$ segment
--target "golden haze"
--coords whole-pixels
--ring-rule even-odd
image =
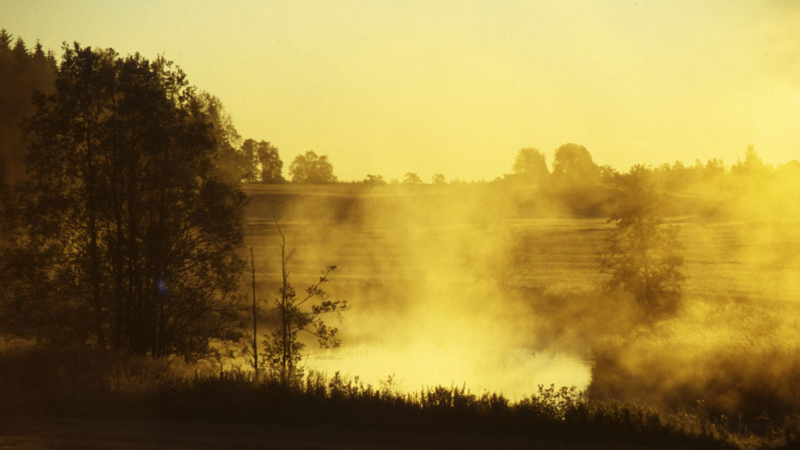
[[[62,41],[114,48],[123,54],[139,51],[151,58],[160,53],[182,65],[193,84],[221,98],[244,137],[268,140],[279,148],[284,161],[310,149],[329,155],[341,180],[361,180],[369,173],[400,179],[405,172],[417,172],[427,181],[436,172],[452,178],[491,179],[509,171],[509,162],[520,147],[535,146],[549,152],[565,142],[577,142],[589,148],[597,162],[624,170],[636,163],[690,162],[718,157],[732,164],[749,142],[755,143],[767,161],[776,164],[795,158],[800,140],[800,69],[799,61],[800,8],[796,2],[775,0],[760,2],[716,0],[705,2],[562,1],[556,2],[423,1],[267,2],[248,1],[94,2],[85,0],[66,2],[0,0],[5,27],[30,42],[38,38],[46,48],[58,48]]]

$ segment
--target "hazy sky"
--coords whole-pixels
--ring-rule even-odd
[[[750,142],[768,162],[781,163],[800,157],[800,2],[790,0],[624,1],[301,1],[208,1],[0,0],[0,25],[31,44],[38,38],[46,48],[58,49],[62,41],[112,48],[123,54],[137,51],[151,58],[161,53],[185,69],[192,84],[221,98],[242,136],[269,141],[278,147],[287,166],[295,155],[310,149],[329,156],[340,179],[363,179],[368,173],[400,178],[408,170],[428,179],[434,173],[470,179],[491,179],[509,171],[518,148],[533,146],[542,149],[551,163],[554,148],[569,141],[585,145],[598,163],[626,169],[632,164],[720,157],[730,164],[742,155]]]

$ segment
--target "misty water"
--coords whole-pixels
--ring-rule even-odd
[[[561,286],[591,282],[594,277],[590,271],[580,275],[581,267],[588,267],[587,252],[580,252],[573,257],[564,256],[573,249],[562,248],[536,261],[522,261],[519,267],[512,267],[504,258],[513,256],[512,242],[516,242],[520,230],[531,227],[532,223],[480,224],[461,224],[401,227],[305,223],[282,223],[289,247],[295,251],[290,265],[292,281],[299,290],[315,280],[324,266],[338,265],[327,290],[337,299],[347,299],[351,307],[340,323],[331,318],[331,324],[339,327],[342,344],[338,349],[319,350],[313,340],[308,340],[305,367],[332,375],[336,372],[378,387],[391,377],[395,388],[407,391],[438,385],[465,385],[474,392],[493,391],[517,398],[533,393],[539,384],[586,387],[589,379],[589,365],[581,356],[537,348],[533,344],[532,310],[506,294],[511,285],[542,283],[542,276]],[[251,223],[248,235],[254,238],[262,290],[275,299],[279,274],[278,237],[272,223]],[[556,222],[551,220],[537,225],[553,228]],[[533,277],[535,266],[546,268]],[[575,265],[575,269],[565,271],[564,267]]]
[[[320,351],[313,339],[308,339],[304,369],[348,376],[378,387],[392,378],[393,387],[408,392],[434,385],[465,385],[475,393],[494,391],[516,399],[535,392],[539,384],[586,388],[590,380],[591,352],[597,335],[614,335],[614,320],[619,321],[619,309],[603,318],[605,307],[594,305],[554,305],[544,312],[528,299],[544,293],[558,300],[577,292],[590,300],[604,279],[597,260],[608,225],[606,219],[565,217],[519,218],[474,214],[476,204],[448,205],[443,214],[432,199],[405,194],[392,215],[374,204],[358,209],[358,220],[352,220],[352,210],[334,213],[324,210],[342,204],[329,194],[293,203],[280,222],[293,255],[289,265],[292,281],[299,292],[315,280],[326,266],[338,266],[326,289],[336,299],[346,299],[351,306],[340,323],[331,317],[329,324],[340,327],[341,348]],[[792,251],[798,243],[795,222],[702,222],[688,216],[668,219],[680,226],[686,254],[687,298],[738,298],[788,300],[797,292],[797,260]],[[257,201],[249,214],[246,241],[255,248],[259,297],[267,303],[277,296],[279,276],[279,237],[273,220],[260,213]],[[262,330],[271,328],[269,318],[262,320]]]

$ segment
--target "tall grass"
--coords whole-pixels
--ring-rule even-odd
[[[251,373],[236,368],[224,370],[208,365],[188,364],[179,360],[155,360],[84,348],[52,349],[33,347],[5,348],[0,353],[0,415],[117,418],[265,423],[296,423],[420,432],[451,432],[514,435],[538,438],[671,445],[698,445],[715,448],[731,447],[733,441],[725,428],[699,415],[690,414],[666,416],[643,406],[593,401],[575,389],[543,387],[525,399],[513,402],[496,393],[473,394],[464,386],[434,386],[412,393],[399,392],[390,378],[379,386],[372,386],[355,379],[311,373],[293,386],[285,386],[273,379],[253,381]]]

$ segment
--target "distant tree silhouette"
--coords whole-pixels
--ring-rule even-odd
[[[761,178],[762,179],[770,175],[773,171],[772,166],[765,164],[761,157],[757,153],[754,146],[751,143],[746,150],[744,161],[738,160],[736,164],[731,167],[731,173],[738,176],[749,177],[753,179]]]
[[[593,160],[591,155],[584,146],[570,143],[560,146],[555,152],[552,175],[550,178],[552,182],[548,189],[558,200],[562,204],[568,207],[576,214],[597,216],[606,214],[605,209],[608,202],[608,196],[601,181],[601,170]]]
[[[269,373],[286,384],[298,383],[303,374],[297,367],[303,356],[304,345],[299,338],[300,333],[306,333],[315,337],[321,348],[338,347],[340,343],[337,337],[338,328],[329,327],[323,319],[325,315],[332,314],[341,319],[341,313],[349,308],[346,301],[332,300],[323,287],[329,280],[329,275],[336,270],[336,266],[329,266],[319,278],[317,282],[306,289],[303,296],[299,297],[289,280],[290,273],[288,267],[294,252],[286,250],[286,237],[276,222],[281,239],[281,285],[274,309],[278,317],[278,326],[264,341],[265,350],[262,359]]]
[[[257,163],[260,167],[260,181],[263,183],[283,183],[285,180],[282,174],[283,163],[280,158],[277,147],[272,146],[269,142],[261,141],[257,144],[255,152]]]
[[[650,311],[667,312],[676,306],[681,295],[683,282],[686,278],[682,271],[683,261],[682,248],[678,240],[679,229],[675,226],[664,226],[660,217],[661,201],[653,183],[652,174],[646,167],[639,165],[634,167],[620,179],[622,189],[616,209],[609,220],[615,226],[606,235],[605,247],[601,255],[601,267],[612,276],[606,285],[611,289],[627,292]]]
[[[572,185],[579,184],[590,184],[596,182],[599,177],[599,167],[594,162],[591,155],[585,147],[577,144],[568,143],[563,145],[556,150],[553,165],[553,177],[563,183]]]
[[[333,174],[333,166],[328,160],[327,155],[318,156],[313,150],[308,150],[304,155],[299,155],[294,159],[289,168],[289,173],[293,183],[300,183],[317,184],[328,183],[333,183],[338,180]]]
[[[259,176],[257,168],[256,143],[253,139],[247,139],[242,144],[239,150],[242,158],[241,162],[242,166],[246,166],[250,169],[242,172],[245,176],[242,177],[241,181],[247,183],[254,183],[258,181]]]
[[[524,148],[519,150],[513,166],[513,172],[522,181],[526,183],[544,183],[550,175],[546,163],[545,155],[536,148]]]
[[[216,174],[227,182],[264,183],[280,183],[285,181],[282,174],[283,163],[279,156],[278,149],[265,141],[256,141],[252,139],[243,140],[233,123],[232,119],[218,98],[208,93],[202,93],[194,99],[204,113],[212,127],[217,149]]]
[[[259,182],[272,184],[277,183],[281,183],[285,181],[282,174],[283,163],[279,156],[278,149],[265,141],[256,141],[252,139],[246,139],[242,145],[241,152],[244,157],[252,167],[248,177],[242,180],[249,183]]]
[[[423,183],[420,177],[415,173],[408,172],[407,174],[406,172],[403,182],[403,184],[412,185],[419,185],[423,184]]]
[[[434,185],[441,185],[446,184],[445,176],[442,174],[435,174],[432,176],[431,183]]]
[[[678,160],[672,165],[665,163],[653,170],[654,182],[663,189],[673,192],[690,189],[697,188],[703,185],[707,187],[713,187],[723,189],[728,173],[723,161],[716,158],[710,159],[704,164],[698,158],[695,162],[694,166],[687,166]]]
[[[389,184],[387,183],[382,175],[374,175],[368,174],[366,178],[361,182],[368,185],[381,186]]]
[[[692,182],[689,171],[683,163],[677,160],[674,164],[665,163],[654,170],[654,177],[658,184],[668,191],[676,191],[686,189],[690,184]]]
[[[12,239],[3,257],[4,291],[13,293],[7,305],[22,327],[40,340],[67,344],[88,343],[158,357],[176,354],[194,358],[213,353],[212,341],[237,339],[239,319],[237,288],[242,262],[234,252],[243,240],[241,215],[244,194],[215,175],[216,153],[219,145],[206,104],[196,97],[183,72],[161,58],[151,62],[138,55],[121,58],[112,50],[96,50],[78,45],[65,46],[53,94],[36,96],[37,113],[24,125],[29,148],[25,159],[29,178],[19,185],[5,216]]]

